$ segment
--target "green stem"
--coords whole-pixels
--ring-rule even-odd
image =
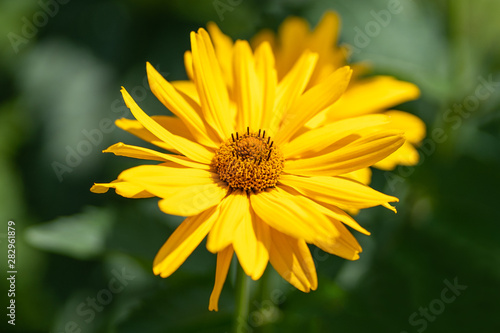
[[[235,319],[233,329],[234,333],[246,332],[248,324],[249,304],[250,301],[249,296],[249,278],[242,269],[240,265],[238,265],[236,279],[236,302]]]

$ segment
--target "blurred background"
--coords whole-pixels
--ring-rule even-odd
[[[154,255],[182,219],[160,213],[156,199],[128,200],[112,193],[100,195],[89,193],[92,183],[113,181],[120,171],[144,162],[100,153],[108,146],[118,141],[140,145],[140,140],[110,124],[117,118],[132,117],[118,92],[122,84],[149,115],[167,113],[147,87],[145,64],[149,60],[168,80],[184,79],[183,52],[189,48],[189,32],[214,21],[232,38],[249,38],[261,28],[275,29],[289,14],[304,17],[314,26],[326,10],[333,9],[342,17],[341,43],[353,46],[351,62],[370,62],[374,74],[386,74],[418,84],[423,96],[398,108],[420,116],[428,125],[428,136],[421,149],[421,165],[387,172],[374,171],[373,187],[400,198],[397,215],[383,208],[365,209],[357,218],[373,235],[354,234],[365,250],[357,262],[349,262],[312,248],[319,277],[319,289],[306,295],[288,285],[269,268],[260,285],[253,284],[249,318],[240,319],[240,332],[499,332],[500,292],[500,216],[498,212],[500,177],[500,46],[500,2],[495,0],[406,0],[354,1],[259,0],[160,1],[66,0],[0,1],[0,222],[0,246],[5,256],[0,260],[2,308],[8,307],[7,222],[13,219],[16,229],[16,326],[9,325],[2,313],[1,332],[230,332],[234,307],[234,271],[230,273],[219,303],[219,312],[208,312],[208,302],[215,275],[215,257],[201,245],[180,269],[166,280],[153,275],[151,267]],[[387,22],[376,21],[376,14],[398,2],[402,9]],[[379,26],[367,36],[366,28]]]

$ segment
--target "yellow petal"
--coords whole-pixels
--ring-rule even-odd
[[[307,35],[309,31],[309,25],[305,19],[297,17],[289,17],[283,21],[279,28],[278,34],[279,38],[279,45],[280,47],[277,56],[280,60],[277,64],[278,73],[280,80],[289,71],[290,71],[301,54],[304,50],[304,46],[306,43]]]
[[[296,160],[286,161],[284,171],[291,174],[310,176],[335,176],[350,172],[373,165],[398,149],[404,142],[404,137],[399,133],[395,133],[391,131],[380,131],[363,136],[358,140],[337,149],[332,152],[321,155],[315,157]]]
[[[121,91],[127,105],[137,120],[148,130],[154,135],[169,145],[175,147],[175,149],[193,160],[201,163],[210,164],[214,153],[202,146],[183,137],[174,135],[148,116],[135,102],[125,89],[123,87]]]
[[[234,98],[238,109],[237,124],[236,128],[240,131],[244,131],[248,125],[253,132],[260,128],[262,116],[262,95],[255,67],[255,63],[253,57],[250,47],[247,41],[238,40],[235,44],[235,48],[233,61],[234,67]]]
[[[341,48],[337,47],[340,24],[340,20],[337,14],[332,11],[327,11],[323,16],[313,31],[309,35],[307,46],[310,50],[319,54],[318,64],[311,80],[311,83],[315,84],[346,63],[346,58],[345,54]]]
[[[413,146],[412,144],[407,141],[405,141],[403,145],[393,153],[387,157],[373,165],[375,167],[384,170],[392,170],[398,166],[396,165],[403,165],[412,166],[417,164],[419,160],[420,156],[417,150]]]
[[[308,292],[317,288],[317,277],[314,262],[305,241],[293,238],[271,228],[271,247],[269,257],[271,264],[282,277],[298,289],[304,292]]]
[[[289,121],[282,124],[275,140],[278,145],[287,141],[310,119],[318,113],[335,102],[344,92],[349,82],[352,72],[350,68],[346,66],[339,69],[330,75],[326,80],[306,91],[292,106],[285,116]]]
[[[127,145],[120,142],[115,144],[111,146],[102,152],[109,153],[113,153],[118,156],[124,156],[141,159],[163,161],[171,161],[180,165],[192,168],[207,170],[209,170],[210,166],[206,164],[203,164],[191,161],[187,158],[183,156],[168,154],[161,153],[154,150],[136,146]]]
[[[128,182],[141,186],[147,191],[163,199],[159,203],[160,209],[165,213],[183,216],[190,216],[195,215],[208,208],[218,204],[227,193],[228,188],[225,184],[218,181],[217,175],[205,170],[198,169],[169,167],[160,165],[143,165],[123,171],[117,179]]]
[[[158,204],[160,209],[167,214],[182,216],[192,216],[199,213],[204,210],[218,204],[227,195],[228,189],[226,184],[222,183],[213,183],[211,184],[198,185],[186,187],[180,190],[170,193],[162,188],[155,188],[151,186],[148,186],[148,191],[163,198]]]
[[[357,231],[370,236],[370,233],[356,222],[351,216],[339,208],[333,205],[324,203],[325,202],[319,203],[309,198],[303,198],[303,200],[306,200],[309,207],[320,212],[332,220],[339,221],[347,225]],[[341,236],[338,228],[334,227],[334,229],[330,229],[327,237],[323,237],[322,239],[329,240],[335,239],[337,237]],[[286,185],[280,184],[280,188],[287,192],[296,196],[303,196],[294,189]]]
[[[201,108],[206,120],[216,132],[221,140],[226,140],[234,131],[233,123],[234,119],[230,119],[229,102],[229,98],[227,88],[222,75],[221,69],[215,54],[212,43],[208,34],[204,29],[200,28],[197,33],[191,32],[191,42],[193,61],[193,68],[195,81],[200,98]]]
[[[144,140],[164,149],[178,153],[176,149],[172,146],[159,139],[142,125],[139,121],[132,119],[120,118],[115,121],[115,125],[120,128]],[[164,116],[152,116],[151,118],[174,135],[181,136],[192,141],[197,141],[182,121],[178,117]]]
[[[371,181],[372,172],[370,168],[362,168],[348,173],[342,174],[342,177],[357,181],[365,185],[370,185]]]
[[[193,59],[191,51],[186,51],[184,54],[184,59],[185,69],[188,76],[188,77],[191,81],[194,80],[193,65]]]
[[[109,188],[115,188],[116,193],[124,197],[131,198],[147,198],[155,196],[148,192],[141,186],[134,184],[117,180],[110,183],[96,183],[92,186],[91,191],[95,193],[106,193]]]
[[[393,110],[384,112],[384,116],[385,115],[389,117],[389,122],[386,126],[386,128],[394,129],[398,129],[404,131],[406,140],[413,144],[417,144],[425,138],[426,132],[426,127],[424,122],[418,117],[409,113],[401,111]]]
[[[237,255],[239,261],[246,274],[254,280],[258,280],[263,274],[269,259],[270,233],[268,225],[261,220],[257,220],[257,217],[247,209],[243,220],[239,225],[234,234],[233,246]]]
[[[215,53],[220,65],[224,80],[229,90],[232,91],[233,83],[233,42],[231,38],[223,33],[214,22],[210,22],[207,24],[207,28],[214,45]]]
[[[260,128],[265,130],[269,130],[275,112],[274,107],[277,82],[277,74],[275,68],[275,60],[269,43],[265,42],[258,46],[255,52],[255,58],[257,74],[260,83],[262,98],[262,118]]]
[[[294,196],[277,187],[276,188],[254,194],[250,196],[251,205],[256,214],[260,218],[270,226],[279,231],[295,238],[304,239],[311,244],[315,239],[324,238],[330,238],[335,236],[336,231],[331,225],[327,217],[315,207],[313,202],[301,196]]]
[[[359,254],[362,250],[358,242],[346,228],[338,221],[332,219],[331,221],[339,231],[341,237],[338,237],[329,241],[323,241],[321,240],[313,243],[324,251],[349,260],[355,260],[359,259]]]
[[[366,235],[372,234],[360,225],[348,214],[339,208],[335,206],[323,203],[322,205],[329,211],[325,214],[335,220],[339,221],[352,228],[357,231]]]
[[[271,120],[269,122],[269,133],[272,137],[277,133],[277,129],[283,124],[289,123],[292,119],[284,118],[284,116],[290,107],[295,104],[295,103],[304,90],[306,88],[315,66],[318,56],[315,54],[308,51],[305,51],[293,67],[279,83],[276,90],[274,110]]]
[[[328,109],[328,116],[329,120],[341,119],[375,112],[386,109],[404,102],[418,98],[420,93],[418,87],[411,83],[397,80],[391,77],[385,76],[377,76],[369,79],[355,81],[338,101]]]
[[[224,283],[226,279],[234,251],[231,245],[226,248],[218,253],[217,255],[216,274],[214,287],[210,297],[209,306],[209,311],[218,311],[218,302]]]
[[[322,127],[306,131],[305,133],[298,136],[288,143],[283,145],[282,149],[285,159],[304,157],[309,157],[346,137],[353,134],[358,135],[359,131],[372,127],[377,129],[382,125],[389,123],[389,118],[384,115],[376,114],[344,119],[330,123]]]
[[[395,208],[389,205],[389,202],[395,202],[399,201],[396,197],[388,196],[360,183],[350,180],[338,177],[325,177],[321,176],[315,177],[303,177],[291,175],[281,175],[280,182],[293,188],[304,195],[316,201],[337,206],[342,209],[351,208],[366,208],[381,205],[395,212]]]
[[[164,278],[169,276],[178,269],[187,258],[201,242],[205,237],[216,220],[218,216],[218,207],[213,207],[195,216],[186,218],[173,233],[159,251],[156,256],[153,263],[153,271],[155,275],[159,275]]]
[[[276,42],[275,33],[270,29],[263,29],[259,31],[251,38],[250,43],[252,47],[252,48],[256,50],[260,45],[264,43],[268,43],[271,47],[272,50],[276,50]]]
[[[149,83],[151,90],[158,99],[173,113],[182,120],[188,129],[199,143],[212,147],[217,147],[220,142],[217,137],[214,136],[200,116],[201,113],[200,106],[192,100],[190,101],[186,96],[181,93],[159,73],[154,68],[148,61],[147,66],[147,71]]]
[[[235,232],[249,210],[249,200],[245,191],[239,190],[234,191],[223,200],[220,205],[220,216],[210,232],[207,239],[207,248],[210,252],[215,253],[222,250],[232,243],[235,236]]]
[[[322,58],[326,56],[336,47],[339,31],[340,23],[340,19],[336,12],[331,11],[327,11],[322,17],[320,21],[312,32],[310,37],[309,46],[313,52],[317,52],[320,56],[320,63]],[[324,59],[325,61],[329,61],[331,59]]]
[[[190,100],[194,101],[197,105],[200,105],[200,101],[198,93],[196,86],[193,81],[187,80],[180,80],[178,81],[172,81],[171,83],[174,88],[182,95],[188,96],[190,98],[186,100],[192,99]],[[201,110],[197,107],[196,106],[197,113],[201,112]]]

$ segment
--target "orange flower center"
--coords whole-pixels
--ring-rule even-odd
[[[246,191],[258,192],[268,188],[274,187],[277,183],[284,166],[284,160],[283,155],[279,149],[274,144],[270,137],[266,137],[265,132],[261,133],[261,130],[251,134],[248,127],[247,132],[241,136],[237,132],[217,150],[212,161],[212,166],[219,175],[221,180],[227,182],[230,187],[234,189],[242,189]]]

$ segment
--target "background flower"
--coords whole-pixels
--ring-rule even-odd
[[[187,79],[181,61],[190,44],[185,35],[212,20],[233,39],[250,38],[263,28],[277,29],[288,15],[304,17],[314,28],[327,8],[338,12],[342,19],[340,42],[353,45],[352,63],[369,61],[373,75],[389,75],[418,85],[422,97],[398,107],[425,120],[428,135],[418,150],[422,159],[418,167],[398,167],[392,172],[373,170],[372,186],[381,192],[399,196],[398,215],[378,207],[361,213],[355,218],[373,234],[356,236],[364,250],[362,258],[353,263],[312,249],[322,289],[305,295],[270,273],[262,287],[251,291],[258,301],[250,305],[250,317],[241,323],[242,330],[325,331],[332,329],[353,332],[414,332],[425,327],[425,332],[446,332],[497,331],[499,260],[497,196],[498,189],[499,95],[498,1],[401,1],[398,7],[396,1],[227,1],[87,1],[60,1],[58,7],[26,1],[2,2],[0,13],[0,80],[2,88],[0,107],[0,221],[15,220],[18,227],[17,331],[26,332],[63,332],[75,323],[83,332],[136,331],[212,332],[229,331],[233,309],[233,274],[230,270],[217,314],[206,310],[215,272],[215,257],[201,247],[187,260],[182,269],[166,280],[151,275],[151,259],[169,234],[181,223],[181,219],[160,213],[155,199],[129,200],[110,193],[103,196],[90,193],[87,188],[97,179],[111,179],[124,169],[137,165],[134,160],[101,154],[101,150],[121,140],[137,146],[143,142],[113,126],[114,119],[131,116],[116,87],[126,86],[136,101],[153,115],[164,110],[148,88],[144,65],[147,60],[170,81]],[[443,290],[450,290],[445,281],[468,287],[441,298]],[[8,37],[10,32],[22,37],[14,47]],[[430,320],[419,314],[420,307],[428,309]],[[12,331],[12,327],[2,320],[1,331]],[[1,290],[9,290],[5,278]],[[95,308],[86,303],[95,299]]]

